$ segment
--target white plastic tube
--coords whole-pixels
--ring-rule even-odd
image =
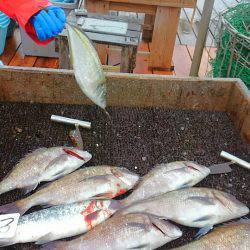
[[[84,128],[91,129],[91,123],[86,121],[83,121],[75,119],[65,117],[54,115],[52,115],[51,118],[51,120],[55,122],[67,124],[71,125],[75,125],[77,124],[82,127]]]
[[[220,155],[222,157],[235,163],[249,170],[250,170],[250,163],[249,163],[230,154],[224,151],[222,151]]]

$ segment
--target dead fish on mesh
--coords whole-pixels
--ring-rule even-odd
[[[66,147],[53,147],[49,148],[42,148],[38,149],[24,157],[13,169],[0,183],[0,194],[16,189],[26,189],[26,192],[29,192],[35,189],[39,183],[46,181],[51,181],[59,178],[72,172],[80,167],[91,159],[91,154],[86,151],[83,151],[78,149]]]
[[[116,201],[114,200],[95,200],[91,201],[86,201],[57,206],[45,209],[22,216],[19,220],[15,235],[15,236],[9,239],[0,238],[0,247],[19,243],[36,242],[37,244],[41,244],[55,240],[70,237],[84,233],[91,229],[111,216],[115,211],[114,209]]]
[[[135,189],[128,197],[123,200],[123,205],[129,205],[135,202],[146,199],[172,191],[193,186],[202,180],[209,175],[210,171],[207,167],[197,164],[193,162],[183,161],[172,162],[172,163],[156,165],[149,173],[144,176]]]
[[[167,221],[158,218],[154,216],[143,214],[128,214],[130,215],[115,216],[100,224],[86,234],[70,241],[57,241],[47,244],[42,247],[43,250],[51,250],[55,249],[66,250],[75,250],[79,249],[90,250],[117,250],[140,249],[151,250],[162,246],[169,242],[174,240],[182,236],[182,233],[177,226],[173,225]]]
[[[30,196],[26,198],[0,207],[0,214],[17,212],[23,214],[32,207],[38,205],[47,205],[51,206],[56,205],[72,203],[78,201],[93,199],[110,199],[125,193],[129,190],[132,189],[139,179],[138,175],[131,172],[125,168],[109,166],[96,166],[92,167],[87,167],[76,171],[60,179],[48,184],[47,186],[39,190]]]
[[[91,99],[94,103],[104,109],[106,108],[106,97],[107,93],[105,81],[106,81],[100,60],[96,51],[94,47],[90,41],[82,31],[75,27],[70,25],[67,25],[70,52],[70,56],[74,71],[76,80],[79,86],[86,96]]]
[[[236,222],[226,224],[218,227],[211,232],[201,238],[200,239],[183,246],[175,249],[176,250],[198,250],[196,249],[203,250],[212,250],[216,249],[225,250],[235,250],[233,249],[241,250],[245,250],[250,249],[250,219],[242,219]]]
[[[211,229],[214,225],[233,219],[241,217],[249,213],[249,208],[239,201],[233,196],[224,192],[208,188],[187,188],[163,194],[143,201],[137,202],[118,212],[118,213],[125,214],[139,212],[144,212],[168,219],[185,226],[203,228],[199,234],[203,234]]]

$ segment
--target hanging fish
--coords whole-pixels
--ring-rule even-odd
[[[107,93],[105,81],[106,81],[102,66],[97,53],[94,47],[91,42],[84,33],[74,26],[67,25],[70,54],[71,63],[72,63],[76,80],[79,86],[86,96],[91,99],[94,103],[104,109],[106,108],[106,97]]]

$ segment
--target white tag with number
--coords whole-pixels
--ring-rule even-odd
[[[15,236],[17,226],[20,215],[19,213],[15,213],[11,214],[8,214],[0,215],[0,239],[2,239],[11,238]]]

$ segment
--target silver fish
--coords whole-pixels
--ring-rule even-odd
[[[9,239],[0,239],[0,246],[12,245],[13,244],[31,242],[35,242],[39,244],[59,239],[78,235],[86,232],[105,220],[111,216],[116,211],[112,208],[117,201],[107,200],[95,200],[91,201],[86,201],[52,207],[47,209],[45,209],[22,216],[19,220],[15,235],[15,236]]]
[[[16,189],[26,189],[26,192],[29,192],[35,189],[40,182],[47,181],[51,181],[59,178],[72,172],[77,169],[85,163],[89,161],[92,157],[90,153],[75,148],[63,147],[52,147],[50,148],[42,148],[38,149],[33,152],[25,156],[13,169],[8,176],[3,179],[0,183],[0,194]]]
[[[23,214],[32,207],[38,205],[49,205],[51,206],[71,203],[84,200],[95,199],[110,199],[125,193],[137,183],[139,176],[124,168],[109,166],[96,166],[94,167],[89,167],[78,170],[50,184],[26,198],[0,207],[0,213],[11,213],[16,212]]]
[[[131,215],[119,216],[115,216],[106,221],[84,235],[70,241],[58,241],[52,242],[42,247],[43,250],[55,249],[66,250],[78,250],[82,249],[87,250],[117,250],[140,249],[155,249],[165,244],[182,236],[182,232],[175,226],[166,221],[153,216],[142,214],[129,214]]]
[[[172,162],[172,163],[156,165],[150,172],[143,177],[141,181],[132,193],[127,198],[123,200],[123,204],[128,205],[132,204],[132,203],[166,193],[171,191],[194,186],[196,184],[209,175],[210,171],[207,167],[197,164],[193,162],[183,161]]]
[[[245,250],[250,249],[250,219],[242,219],[242,220],[224,225],[217,228],[210,233],[206,235],[200,239],[183,246],[175,249],[182,250],[216,250],[214,249],[223,250]]]
[[[102,66],[97,53],[94,47],[91,43],[89,39],[77,28],[71,25],[67,25],[69,44],[70,52],[70,56],[74,71],[76,80],[79,86],[86,96],[91,99],[94,103],[104,109],[106,108],[106,97],[107,93],[105,81],[106,81],[103,71]]]
[[[207,230],[211,229],[216,224],[220,223],[243,216],[249,213],[249,208],[240,202],[232,195],[214,189],[206,188],[189,188],[170,192],[162,195],[135,203],[121,211],[122,214],[140,212],[144,212],[166,218],[182,225],[193,227],[203,228]]]

